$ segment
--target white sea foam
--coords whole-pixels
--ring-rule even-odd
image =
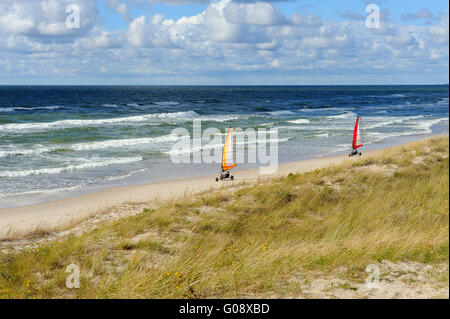
[[[50,147],[37,144],[32,146],[34,148],[20,149],[11,149],[11,148],[0,150],[0,158],[5,157],[9,157],[21,155],[25,156],[30,155],[37,155],[54,152],[63,149],[67,151],[86,151],[106,149],[130,147],[139,146],[147,144],[158,144],[179,140],[176,135],[168,134],[170,135],[165,135],[156,137],[123,139],[114,139],[102,141],[91,142],[71,144],[63,144],[55,145]]]
[[[114,176],[105,177],[105,180],[110,181],[114,181],[123,179],[148,170],[148,168],[142,168],[144,169],[135,170],[137,171],[132,171],[128,173],[122,175]]]
[[[327,107],[319,108],[321,107],[317,108],[306,108],[298,109],[297,111],[308,113],[315,112],[320,112],[337,111],[348,111],[352,108],[347,108]]]
[[[6,112],[4,113],[9,112],[14,112],[15,110],[16,109],[12,107],[9,107],[5,108],[0,108],[0,112]]]
[[[0,158],[12,156],[23,155],[28,155],[37,154],[35,150],[29,149],[9,149],[7,150],[0,150]]]
[[[161,143],[173,141],[178,141],[178,136],[170,134],[166,135],[157,137],[142,138],[122,139],[116,139],[103,141],[84,143],[79,143],[66,146],[73,150],[78,151],[93,150],[115,148],[119,148],[135,146],[145,144],[157,143]]]
[[[181,104],[179,102],[171,101],[161,101],[159,102],[151,102],[154,104],[161,106],[172,106]]]
[[[61,120],[53,122],[23,123],[6,124],[0,125],[0,132],[12,133],[15,132],[33,132],[57,129],[61,129],[79,127],[90,127],[110,125],[117,125],[131,123],[136,123],[153,121],[159,119],[178,119],[193,118],[199,115],[193,111],[186,111],[188,112],[159,113],[140,115],[125,117],[101,119],[88,119],[66,120]]]
[[[367,117],[363,119],[363,124],[365,120],[368,124],[363,128],[368,129],[372,129],[385,126],[396,124],[400,124],[409,121],[417,119],[424,118],[424,116],[422,115],[417,115],[417,116],[395,117]],[[371,121],[379,121],[381,122],[371,124],[369,124],[373,122]]]
[[[239,117],[235,116],[228,116],[218,115],[216,116],[204,116],[196,118],[204,121],[225,122],[239,119]]]
[[[346,125],[329,125],[329,122],[315,122],[318,124],[313,124],[298,126],[276,126],[277,129],[284,131],[318,131],[316,130],[322,131],[325,129],[329,131],[342,131],[354,129],[350,126]]]
[[[284,111],[279,111],[267,112],[271,115],[276,116],[291,115],[295,115],[295,113],[291,111],[287,110],[282,110]]]
[[[352,118],[356,118],[357,114],[353,112],[348,112],[341,114],[337,115],[333,115],[325,117],[328,119],[343,119]]]
[[[372,129],[385,126],[391,125],[395,123],[393,120],[387,120],[389,121],[382,122],[371,124],[364,125],[363,128],[366,130]]]
[[[448,121],[448,118],[440,118],[436,119],[432,119],[423,121],[416,122],[415,125],[418,128],[424,131],[426,132],[424,133],[432,133],[431,127],[443,121]]]
[[[94,168],[102,167],[112,165],[124,164],[136,162],[143,160],[143,157],[127,157],[125,158],[100,158],[78,159],[83,161],[83,163],[68,165],[64,167],[58,167],[46,168],[31,170],[9,171],[0,171],[0,177],[4,178],[9,177],[24,177],[34,175],[39,175],[56,174],[78,170]]]
[[[19,110],[24,110],[29,111],[42,109],[51,110],[60,109],[64,107],[62,106],[54,105],[56,106],[51,106],[33,107],[14,107],[0,108],[0,112],[13,112]]]
[[[373,142],[377,142],[388,138],[404,136],[423,134],[428,134],[432,133],[431,127],[436,124],[440,123],[442,121],[449,120],[446,118],[439,118],[437,119],[430,119],[419,121],[415,121],[408,123],[409,129],[406,131],[401,132],[397,131],[385,132],[368,132],[366,131],[365,135],[369,138],[367,142],[369,144]],[[416,116],[412,117],[405,117],[410,119],[415,118],[421,118],[421,116]]]
[[[163,153],[171,155],[177,155],[193,153],[199,152],[203,150],[209,150],[216,149],[217,152],[221,152],[223,145],[222,143],[206,144],[205,145],[193,146],[193,140],[190,141],[190,146],[185,148],[179,149],[172,149]],[[286,142],[290,140],[290,136],[285,138],[281,138],[275,139],[268,138],[266,139],[266,143],[281,143]],[[246,141],[235,143],[238,148],[246,145],[251,147],[253,143],[251,144]]]
[[[296,120],[287,121],[285,122],[296,124],[306,124],[311,122],[307,119],[298,119]]]

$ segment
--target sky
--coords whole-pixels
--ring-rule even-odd
[[[280,85],[449,84],[449,1],[439,0],[323,0],[319,1],[305,0],[38,0],[0,0],[0,85],[49,85],[53,84],[96,85]],[[378,27],[365,23],[371,13],[366,11],[366,7],[375,4],[380,12]],[[73,18],[74,11],[65,9],[74,4],[79,10],[79,26]]]

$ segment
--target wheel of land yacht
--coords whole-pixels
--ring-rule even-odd
[[[360,156],[363,154],[360,152],[359,155]]]
[[[219,180],[219,178],[214,179],[216,180],[217,183]]]
[[[233,175],[229,178],[232,180],[234,180],[234,176]]]

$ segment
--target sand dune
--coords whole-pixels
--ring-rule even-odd
[[[255,182],[260,178],[269,178],[286,175],[292,172],[304,172],[349,160],[348,155],[339,155],[295,162],[280,165],[276,173],[271,175],[260,175],[258,169],[246,170],[234,170],[235,181],[215,182],[215,175],[160,182],[155,182],[143,185],[118,187],[78,196],[49,202],[14,208],[0,209],[0,238],[13,234],[22,235],[40,229],[56,229],[60,226],[79,221],[121,204],[132,202],[149,202],[153,200],[165,200],[186,194],[211,190],[238,184],[242,182]]]

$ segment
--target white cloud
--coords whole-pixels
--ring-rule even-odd
[[[447,50],[448,52],[449,34],[449,17],[448,12],[447,10],[446,14],[441,14],[439,19],[439,23],[435,25],[431,25],[428,29],[428,31],[433,41],[437,43],[447,44]]]
[[[89,31],[97,22],[98,11],[97,13],[96,3],[88,0],[43,0],[39,1],[33,0],[23,0],[19,1],[13,0],[3,0],[0,4],[0,33],[34,36],[66,36],[83,34]],[[79,29],[75,28],[67,28],[65,23],[68,15],[65,8],[70,4],[75,4],[79,6],[82,17]]]
[[[146,24],[146,17],[144,16],[140,16],[142,17],[135,18],[130,24],[128,32],[128,39],[131,44],[137,47],[144,47],[148,46],[149,42],[149,41],[146,34],[147,33]]]
[[[256,74],[255,80],[275,81],[274,72],[280,76],[279,80],[294,81],[307,77],[329,79],[330,73],[352,80],[370,75],[382,82],[383,72],[393,77],[416,72],[448,75],[448,11],[431,20],[433,24],[421,26],[395,23],[388,20],[389,12],[384,12],[380,30],[367,29],[363,21],[354,20],[342,21],[326,21],[311,13],[297,12],[286,18],[270,1],[245,1],[219,0],[210,2],[201,13],[173,20],[156,13],[129,19],[127,30],[106,31],[99,22],[95,4],[91,1],[77,1],[84,5],[87,18],[80,33],[71,33],[61,29],[66,13],[61,19],[60,13],[67,1],[63,0],[22,1],[4,0],[0,5],[0,49],[7,64],[0,65],[0,79],[5,77],[32,74],[44,77],[55,74],[55,69],[66,77],[87,76],[105,79],[117,78],[136,79],[184,79],[195,82],[200,79],[213,83],[229,76],[230,80],[243,81]],[[110,1],[110,6],[127,18],[130,8],[118,8],[125,0]]]
[[[317,27],[322,26],[322,23],[321,19],[313,14],[308,14],[294,13],[291,19],[294,24],[301,27]]]
[[[248,4],[246,3],[236,3],[229,1],[223,9],[223,14],[227,22],[235,24],[265,25],[287,24],[287,21],[280,11],[271,4],[262,2],[257,2]]]
[[[130,13],[129,14],[129,9],[127,3],[123,2],[120,2],[120,0],[108,0],[107,3],[108,7],[112,8],[114,10],[121,15],[124,20],[129,21],[132,19]]]

